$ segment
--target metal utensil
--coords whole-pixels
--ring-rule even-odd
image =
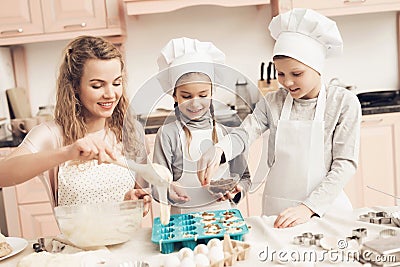
[[[261,72],[260,81],[264,81],[264,68],[265,64],[263,61],[261,64]]]
[[[269,64],[267,68],[267,84],[270,84],[271,82],[271,74],[272,68],[271,70],[272,66],[272,62],[269,62]]]

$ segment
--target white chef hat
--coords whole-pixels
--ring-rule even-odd
[[[324,63],[326,58],[334,55],[338,55],[342,52],[343,42],[335,21],[332,20],[310,9],[300,8],[295,8],[273,18],[269,25],[270,34],[276,41],[273,52],[273,56],[280,55],[288,56],[297,60],[307,65],[320,73],[323,69]]]
[[[194,72],[200,72],[206,74],[210,79],[212,83],[215,83],[218,75],[217,65],[225,63],[225,54],[210,42],[200,42],[199,40],[182,37],[184,38],[171,39],[161,51],[161,53],[157,61],[159,68],[159,72],[158,79],[164,91],[172,94],[177,81],[183,74]]]

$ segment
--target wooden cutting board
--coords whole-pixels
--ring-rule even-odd
[[[7,99],[9,104],[10,112],[10,117],[13,118],[27,118],[32,117],[31,110],[30,101],[29,103],[29,98],[25,89],[23,88],[12,88],[6,90]]]

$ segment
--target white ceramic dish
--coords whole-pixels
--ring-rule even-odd
[[[9,254],[3,257],[0,257],[0,261],[4,260],[17,254],[24,250],[27,246],[28,245],[28,241],[22,238],[16,237],[6,237],[6,241],[13,249],[13,251]]]

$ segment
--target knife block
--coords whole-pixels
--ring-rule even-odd
[[[267,87],[267,81],[265,80],[258,80],[258,88],[262,88]]]
[[[269,92],[275,91],[279,89],[279,86],[277,80],[271,80],[268,84],[266,80],[260,80],[258,81],[258,85],[259,91],[260,91],[262,95],[264,95]]]
[[[271,86],[275,91],[279,89],[279,84],[277,79],[272,79],[271,82]]]

